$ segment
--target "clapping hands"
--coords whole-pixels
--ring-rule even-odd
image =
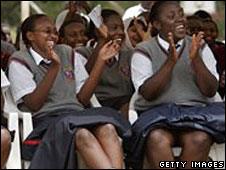
[[[146,41],[150,39],[151,37],[151,32],[150,34],[152,26],[150,22],[148,25],[147,31],[143,31],[145,30],[141,28],[143,27],[138,23],[137,18],[134,18],[134,24],[137,31],[142,40],[142,41]]]
[[[98,59],[100,59],[105,62],[106,62],[113,57],[119,52],[120,46],[118,43],[112,40],[111,40],[105,44],[100,50],[98,55]]]
[[[168,34],[169,48],[169,58],[172,62],[173,60],[173,63],[176,63],[179,58],[179,56],[176,50],[176,47],[175,46],[173,34],[170,32]]]
[[[203,47],[204,43],[203,36],[204,38],[204,32],[200,32],[196,35],[197,34],[193,34],[192,39],[192,43],[190,51],[190,55],[189,56],[191,60],[195,59],[198,55],[199,49]]]

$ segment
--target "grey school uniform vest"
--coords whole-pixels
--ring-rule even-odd
[[[56,45],[54,49],[54,50],[58,55],[60,57],[61,63],[61,69],[58,74],[52,88],[49,93],[46,101],[41,109],[33,114],[33,117],[41,117],[49,114],[50,113],[54,113],[54,111],[64,109],[83,110],[83,106],[78,101],[76,97],[76,92],[75,88],[76,86],[75,82],[74,69],[74,58],[72,50],[69,46],[63,45]],[[47,71],[45,67],[41,65],[37,65],[34,60],[30,53],[26,50],[27,51],[19,51],[13,54],[11,60],[16,60],[27,67],[30,70],[34,77],[33,78],[37,85],[42,81]],[[23,104],[20,108],[21,110],[26,111],[31,111]]]
[[[165,103],[174,103],[184,105],[194,105],[203,104],[207,103],[207,97],[202,95],[195,81],[195,76],[193,71],[191,67],[189,56],[189,51],[191,44],[191,37],[187,36],[186,35],[184,43],[181,48],[180,52],[181,56],[176,64],[172,73],[172,79],[162,92],[158,97],[158,98],[152,101],[148,101],[144,99],[142,95],[139,95],[138,98],[135,102],[135,109],[140,111],[144,111],[154,106]],[[147,42],[142,43],[137,46],[136,51],[139,51],[147,56],[151,60],[154,74],[159,70],[166,61],[168,56],[168,52],[163,49],[159,43],[157,37]]]
[[[131,97],[134,91],[133,85],[131,80],[130,67],[131,58],[133,51],[131,50],[121,50],[119,54],[119,60],[116,62],[111,66],[106,66],[103,72],[99,83],[95,91],[95,93],[97,97],[100,101],[123,97]],[[89,47],[83,47],[77,50],[77,52],[81,54],[88,59],[91,55],[93,51],[93,49]]]

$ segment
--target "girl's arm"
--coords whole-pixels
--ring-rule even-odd
[[[192,38],[192,45],[190,51],[190,57],[193,69],[196,75],[196,82],[202,94],[208,97],[213,97],[216,93],[218,86],[218,82],[214,75],[211,74],[211,73],[205,65],[202,59],[199,55],[199,49],[202,47],[203,43],[203,37],[204,33],[203,32],[199,32],[196,37],[195,33]]]
[[[49,51],[48,57],[51,61],[51,63],[46,74],[44,78],[37,86],[33,92],[23,97],[24,102],[27,107],[32,111],[35,112],[41,109],[42,105],[43,106],[54,83],[61,66],[61,63],[59,58],[57,54],[53,51],[52,47],[50,47],[48,53]]]
[[[88,106],[90,102],[90,98],[91,98],[96,88],[101,77],[101,75],[104,69],[106,61],[115,56],[118,52],[120,48],[120,46],[112,41],[110,41],[104,45],[101,49],[97,56],[96,62],[95,63],[90,73],[90,75],[81,89],[77,95],[78,99],[84,106]]]
[[[171,79],[173,69],[179,57],[176,51],[172,33],[169,33],[168,37],[170,45],[170,54],[167,60],[166,61],[159,70],[159,71],[149,78],[140,86],[139,91],[139,92],[146,100],[151,101],[157,98],[163,91],[166,86],[167,86]]]

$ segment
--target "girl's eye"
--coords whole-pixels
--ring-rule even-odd
[[[170,19],[174,19],[174,16],[176,15],[172,14],[167,17]]]
[[[184,12],[182,10],[179,15],[181,16],[179,17],[183,17],[184,16]]]

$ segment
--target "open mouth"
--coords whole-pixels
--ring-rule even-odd
[[[181,25],[176,26],[176,30],[179,31],[184,31],[185,29],[185,25],[181,24]]]
[[[113,41],[118,44],[121,44],[122,40],[121,38],[116,38],[118,39],[114,39]]]
[[[84,44],[82,43],[77,43],[76,46],[76,48],[84,46]]]

